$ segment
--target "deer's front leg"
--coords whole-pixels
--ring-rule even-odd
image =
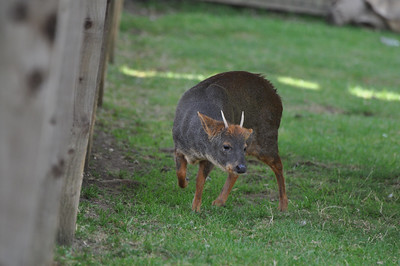
[[[192,210],[199,213],[200,209],[203,189],[206,178],[212,169],[213,168],[213,164],[208,161],[201,161],[199,164],[199,169],[196,180],[196,190],[192,205]]]
[[[224,206],[227,199],[238,177],[238,175],[233,173],[229,173],[228,177],[220,194],[217,199],[213,201],[212,205],[219,206]]]

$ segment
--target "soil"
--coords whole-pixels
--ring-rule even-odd
[[[119,193],[123,187],[131,188],[133,189],[141,185],[136,181],[123,178],[120,173],[130,173],[136,171],[142,167],[137,161],[133,161],[125,155],[127,149],[124,145],[117,143],[116,139],[111,135],[105,132],[99,127],[95,127],[95,133],[94,131],[92,150],[88,169],[85,169],[85,173],[82,185],[83,188],[92,184],[96,184],[100,188],[108,192],[115,194]]]
[[[145,167],[137,162],[126,156],[128,148],[116,140],[111,134],[107,133],[101,125],[97,124],[94,130],[92,150],[89,163],[89,167],[85,170],[82,185],[82,191],[91,186],[97,186],[102,193],[117,195],[127,189],[133,191],[142,185],[138,182],[133,180],[123,179],[134,171],[137,171]],[[105,249],[104,240],[108,235],[100,228],[88,238],[82,239],[78,237],[74,239],[73,249],[77,252],[90,248],[94,254],[100,253]],[[111,206],[109,201],[105,199],[103,195],[86,198],[85,193],[81,193],[80,202],[87,201],[99,208],[106,210],[112,210],[114,206]],[[94,207],[85,211],[85,216],[98,219],[98,215]],[[126,174],[121,176],[121,172]]]

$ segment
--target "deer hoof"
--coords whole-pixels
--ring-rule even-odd
[[[225,202],[221,201],[223,200],[217,199],[213,201],[212,205],[215,206],[220,206],[218,207],[222,206],[225,206]]]

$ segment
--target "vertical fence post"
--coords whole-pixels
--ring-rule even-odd
[[[115,50],[115,46],[116,41],[118,38],[119,28],[121,15],[123,7],[123,0],[114,0],[113,16],[112,19],[111,32],[109,35],[109,39],[108,58],[110,63],[113,64],[115,60],[114,58]]]
[[[104,45],[104,28],[107,0],[85,0],[85,20],[81,28],[84,34],[81,55],[81,59],[79,69],[79,76],[75,87],[73,121],[69,143],[69,151],[71,154],[66,164],[67,166],[63,176],[64,183],[61,196],[60,207],[59,225],[57,239],[58,243],[66,245],[72,244],[74,238],[79,200],[88,141],[94,124],[96,108],[96,98],[100,72],[99,64],[104,60],[102,49]]]
[[[0,265],[47,265],[51,264],[56,233],[62,178],[68,156],[68,140],[69,130],[72,124],[72,99],[82,41],[82,32],[79,27],[83,24],[82,2],[72,0],[23,0],[19,1],[4,0],[0,2],[0,146]]]
[[[98,106],[102,106],[103,100],[105,81],[105,76],[107,71],[108,53],[110,44],[109,39],[110,41],[110,36],[112,29],[112,25],[115,6],[115,2],[118,0],[108,0],[107,3],[107,8],[105,22],[105,26],[103,38],[104,38],[104,42],[103,51],[105,60],[102,61],[100,65],[100,81],[99,85],[98,102],[97,101]]]
[[[122,10],[123,4],[123,0],[107,0],[107,7],[105,20],[104,25],[103,40],[103,44],[101,49],[102,53],[101,52],[102,59],[99,65],[99,71],[97,87],[97,101],[94,110],[93,114],[95,117],[96,113],[97,106],[102,106],[104,90],[105,74],[106,76],[108,58],[110,51],[115,49],[114,47],[118,34],[119,22]],[[92,124],[90,128],[89,140],[87,148],[86,158],[85,165],[85,169],[89,168],[88,167],[91,154],[92,144],[92,140],[94,125],[95,118],[92,119]],[[115,33],[111,33],[112,30]]]

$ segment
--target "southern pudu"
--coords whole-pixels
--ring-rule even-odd
[[[200,163],[196,181],[196,190],[192,205],[192,210],[198,212],[200,211],[203,188],[207,177],[215,165],[228,172],[228,177],[221,193],[212,204],[218,206],[224,205],[239,175],[247,171],[245,155],[254,156],[269,166],[273,171],[276,177],[279,189],[279,208],[282,212],[287,210],[288,201],[286,195],[282,164],[278,151],[278,131],[283,110],[281,100],[279,96],[271,83],[260,75],[242,71],[234,71],[217,74],[203,81],[184,93],[177,106],[173,129],[173,137],[175,145],[175,158],[178,183],[181,188],[185,188],[189,184],[186,175],[187,163]]]

